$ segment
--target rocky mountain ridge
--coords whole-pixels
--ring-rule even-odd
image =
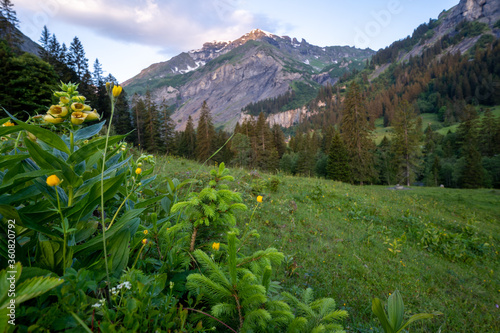
[[[165,100],[176,108],[173,117],[178,129],[183,129],[188,117],[192,116],[197,121],[202,102],[206,100],[210,108],[216,125],[231,129],[240,118],[241,109],[250,103],[284,94],[293,87],[292,82],[301,82],[316,88],[322,84],[335,83],[338,77],[331,72],[342,73],[363,65],[365,61],[374,51],[368,49],[362,50],[346,46],[321,47],[312,45],[303,39],[299,41],[286,36],[281,37],[261,30],[255,29],[233,41],[205,43],[202,48],[182,53],[165,62],[152,65],[133,78],[122,83],[130,94],[137,93],[142,94],[149,89],[155,101]]]

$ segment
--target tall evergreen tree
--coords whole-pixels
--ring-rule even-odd
[[[394,138],[392,142],[392,146],[394,150],[395,158],[395,162],[400,172],[399,177],[401,183],[405,183],[408,187],[415,178],[416,171],[419,165],[419,159],[421,151],[420,147],[422,135],[421,134],[421,119],[413,107],[404,99],[396,109],[392,123],[394,130]]]
[[[70,45],[69,52],[69,61],[68,65],[74,70],[78,78],[83,82],[85,74],[88,72],[88,60],[85,56],[85,53],[83,45],[79,39],[76,35]]]
[[[49,47],[50,43],[51,37],[50,33],[46,25],[44,25],[41,36],[39,40],[40,43],[42,47],[42,51],[40,52],[40,56],[42,60],[43,60],[50,63],[49,59],[50,59]]]
[[[342,111],[341,132],[342,138],[348,152],[349,158],[349,167],[352,182],[358,182],[362,185],[365,182],[371,180],[376,176],[374,166],[374,144],[371,136],[373,129],[369,122],[369,115],[364,103],[364,100],[360,88],[355,81],[349,87]]]
[[[186,124],[185,130],[180,134],[180,138],[178,146],[178,154],[186,158],[191,159],[195,159],[196,155],[196,133],[193,121],[190,115]]]
[[[464,114],[464,121],[459,126],[457,132],[458,140],[461,145],[461,156],[464,160],[464,166],[461,176],[460,174],[459,186],[466,188],[478,188],[483,186],[483,179],[484,171],[481,159],[481,155],[477,148],[478,144],[478,136],[477,132],[478,128],[477,123],[477,113],[474,107],[469,105],[465,107]]]
[[[19,21],[16,12],[13,8],[14,6],[10,0],[0,0],[0,37],[5,39],[12,50],[18,50],[18,46],[21,40],[19,32],[17,29],[19,26]]]
[[[146,106],[142,98],[141,98],[136,92],[132,98],[133,121],[133,125],[136,129],[137,134],[136,137],[136,143],[140,149],[144,149],[144,116],[146,112]]]
[[[211,156],[214,151],[215,145],[215,130],[209,108],[205,100],[201,108],[201,112],[200,117],[198,122],[196,142],[196,156],[197,160],[201,162],[207,160]]]
[[[326,170],[327,174],[327,178],[337,181],[345,182],[349,182],[350,178],[349,159],[348,152],[341,137],[338,132],[335,132],[330,145],[330,148]]]
[[[161,137],[163,142],[162,151],[166,154],[174,154],[175,150],[175,125],[171,117],[173,111],[169,107],[165,100],[160,104],[161,122]]]
[[[129,142],[134,142],[135,140],[136,133],[131,131],[135,130],[134,129],[127,95],[126,90],[123,90],[115,106],[115,112],[113,120],[113,126],[117,134],[125,134],[132,133],[125,139]]]
[[[157,152],[160,150],[162,142],[161,141],[161,133],[159,117],[158,107],[152,98],[150,90],[148,90],[145,95],[144,100],[145,106],[144,129],[144,135],[145,139],[143,148],[149,152]]]

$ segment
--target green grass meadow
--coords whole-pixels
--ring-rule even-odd
[[[416,187],[406,190],[395,190],[382,186],[354,186],[329,180],[265,174],[236,168],[230,170],[235,179],[229,187],[240,192],[248,210],[237,217],[240,230],[256,228],[261,236],[252,245],[255,249],[276,248],[284,253],[287,258],[275,277],[291,290],[297,292],[311,286],[317,297],[333,297],[340,308],[349,311],[349,316],[344,324],[348,332],[382,332],[378,321],[371,312],[371,300],[376,297],[384,301],[396,288],[401,292],[405,304],[406,318],[415,313],[440,311],[444,314],[431,320],[416,322],[410,326],[410,332],[498,332],[500,327],[500,269],[499,258],[500,222],[500,190],[471,190]],[[188,178],[205,179],[209,169],[194,162],[172,157],[158,158],[157,172],[182,180]],[[258,194],[265,198],[259,205],[256,200]]]

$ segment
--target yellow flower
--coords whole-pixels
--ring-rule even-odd
[[[143,245],[145,245],[149,242],[148,241],[147,239],[143,239],[142,242]]]
[[[143,231],[144,235],[147,235],[148,234],[148,230],[147,229]]]
[[[70,100],[67,96],[64,96],[60,97],[60,102],[64,104],[68,104],[70,101]]]
[[[98,120],[100,116],[99,115],[95,109],[91,112],[86,112],[86,111],[83,113],[87,114],[85,121],[89,121]]]
[[[61,181],[56,175],[52,175],[48,177],[46,181],[47,185],[52,187],[55,186],[59,185],[61,182]]]
[[[112,90],[112,95],[116,98],[120,95],[122,91],[122,87],[120,86],[114,86]]]
[[[263,197],[262,196],[258,196],[257,198],[257,202],[261,203],[263,201]]]
[[[15,124],[9,121],[8,121],[3,124],[2,125],[3,127],[14,126],[15,126]]]
[[[54,116],[50,114],[47,114],[42,118],[47,122],[55,124],[60,123],[64,121],[64,118]]]
[[[142,169],[141,168],[137,168],[135,171],[136,174],[138,175],[142,173]]]
[[[76,111],[78,112],[73,112],[71,115],[71,120],[72,124],[76,125],[80,125],[84,122],[87,117],[87,114],[83,112],[80,112]]]
[[[85,105],[83,103],[75,102],[76,103],[72,103],[71,108],[72,110],[77,112],[81,112],[85,111]]]
[[[219,251],[220,247],[220,243],[213,242],[215,243],[212,244],[212,249],[216,251]]]
[[[59,105],[52,105],[48,111],[47,114],[49,114],[53,116],[61,117],[65,117],[67,115],[68,111],[68,109]]]

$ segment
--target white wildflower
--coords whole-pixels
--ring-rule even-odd
[[[122,283],[117,286],[118,289],[122,289],[124,286],[125,288],[130,290],[131,288],[131,283],[127,281],[126,281]]]

